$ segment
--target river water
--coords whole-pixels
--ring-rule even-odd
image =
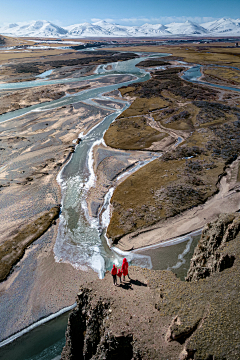
[[[200,231],[173,240],[169,242],[149,247],[129,253],[113,252],[108,245],[104,233],[104,229],[109,223],[109,200],[114,189],[110,189],[102,210],[103,215],[101,219],[89,217],[85,200],[88,189],[94,185],[94,173],[92,169],[92,151],[93,145],[102,142],[104,132],[114,120],[129,105],[126,101],[124,108],[116,111],[111,115],[106,117],[102,122],[83,137],[72,156],[71,160],[59,174],[57,179],[62,186],[62,212],[60,216],[60,225],[54,251],[57,261],[70,262],[77,268],[85,269],[89,266],[98,272],[100,278],[104,276],[104,272],[111,267],[114,261],[118,266],[125,255],[132,264],[155,269],[168,269],[174,271],[182,280],[186,274],[191,256],[200,236]],[[67,321],[68,313],[65,313],[25,334],[11,343],[0,349],[0,358],[11,360],[58,360],[64,343],[64,337]],[[145,81],[150,78],[150,74],[134,66],[145,58],[141,58],[112,64],[111,71],[106,70],[106,65],[99,66],[96,74],[89,77],[59,80],[38,80],[24,83],[6,84],[0,84],[0,89],[12,89],[93,79],[111,74],[132,74],[135,79],[127,82],[84,91],[72,96],[68,96],[50,103],[37,105],[0,116],[0,122],[25,114],[30,111],[46,110],[80,101],[95,99],[99,97],[104,93],[134,82]],[[184,73],[183,78],[188,81],[197,82],[197,78],[201,75],[200,66],[189,69]],[[240,91],[239,89],[217,86],[224,89]],[[168,54],[154,54],[154,56],[165,56]]]
[[[202,75],[201,71],[202,65],[199,65],[192,67],[186,71],[184,73],[182,77],[184,80],[203,85],[209,85],[209,86],[221,89],[227,90],[240,92],[240,89],[236,87],[231,87],[220,85],[210,83],[199,80],[199,79]],[[240,71],[240,69],[236,68],[232,68],[238,70]]]

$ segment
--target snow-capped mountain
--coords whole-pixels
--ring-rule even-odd
[[[208,34],[209,32],[207,29],[202,26],[198,24],[196,24],[190,21],[187,21],[183,23],[171,23],[167,25],[166,24],[166,28],[169,32],[170,33],[176,35],[201,35]]]
[[[171,23],[166,25],[158,24],[149,24],[147,23],[141,26],[128,26],[109,23],[103,20],[92,23],[82,23],[69,26],[63,28],[45,20],[39,21],[33,21],[29,23],[15,23],[0,27],[0,34],[17,37],[43,37],[47,38],[56,37],[72,38],[87,37],[144,37],[179,36],[215,36],[240,35],[240,19],[229,19],[223,18],[218,20],[201,24],[197,24],[190,21],[187,21],[183,23]]]
[[[0,28],[0,33],[3,34],[12,36],[27,37],[62,37],[67,35],[68,31],[67,30],[49,22],[45,20],[41,20],[43,21],[33,21],[27,24],[20,24],[22,23],[16,24],[16,23],[3,27]]]
[[[147,23],[137,28],[139,36],[158,36],[167,35],[171,35],[171,34],[164,25],[160,24],[149,24]]]
[[[166,29],[164,25],[158,24],[157,25],[145,24],[141,26],[126,26],[109,23],[105,21],[99,21],[91,24],[89,23],[78,24],[66,27],[70,36],[100,36],[107,37],[105,36],[114,37],[112,36],[121,37],[151,36],[172,35]]]
[[[68,30],[68,35],[72,37],[77,37],[82,36],[91,37],[98,36],[102,37],[109,36],[110,34],[110,32],[102,27],[101,26],[89,23],[85,23],[73,25],[66,27],[67,32]]]
[[[224,18],[210,22],[202,24],[201,25],[205,27],[209,32],[219,34],[234,34],[239,35],[240,33],[240,19],[236,19],[236,20],[228,18]]]

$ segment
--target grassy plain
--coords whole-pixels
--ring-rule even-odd
[[[231,85],[238,86],[240,85],[240,70],[230,69],[222,67],[205,67],[203,71],[204,76],[203,80],[206,81],[228,85],[228,83],[231,87]]]
[[[223,93],[219,90],[187,82],[180,79],[182,68],[178,67],[160,71],[152,71],[152,78],[144,83],[120,89],[123,96],[129,99],[134,99],[132,106],[116,120],[105,134],[105,141],[110,146],[122,149],[139,147],[139,139],[137,139],[133,130],[136,114],[144,109],[144,113],[152,117],[160,126],[162,131],[173,131],[176,135],[183,131],[188,134],[187,138],[174,150],[163,153],[162,157],[145,166],[129,177],[116,188],[111,201],[112,205],[112,215],[107,234],[116,244],[122,236],[153,224],[159,221],[173,216],[204,202],[218,191],[219,180],[224,172],[225,165],[237,158],[240,150],[240,111],[238,107],[239,95],[224,94],[229,100],[223,100]],[[157,99],[161,99],[162,105],[150,107]],[[144,142],[144,133],[142,133],[141,144],[150,145],[150,143]],[[134,110],[138,103],[138,110]]]
[[[120,148],[126,150],[143,150],[149,148],[153,143],[161,140],[168,136],[165,132],[161,132],[155,129],[148,125],[146,118],[141,115],[146,115],[151,111],[168,106],[168,102],[160,98],[152,98],[148,99],[142,98],[136,98],[130,106],[130,107],[120,114],[117,120],[111,124],[109,128],[104,137],[106,143],[110,146],[116,148]],[[124,89],[121,90],[124,92]]]
[[[233,48],[233,43],[219,45],[219,44],[201,44],[203,45],[197,44],[177,45],[171,46],[167,45],[160,46],[156,45],[152,46],[151,45],[147,46],[117,47],[118,51],[129,51],[131,48],[131,51],[142,52],[165,53],[171,54],[173,56],[190,63],[205,64],[210,64],[229,65],[233,66],[240,67],[240,48]],[[168,56],[167,61],[169,61],[172,59]]]

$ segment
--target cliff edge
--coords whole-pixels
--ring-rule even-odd
[[[236,213],[219,216],[218,220],[206,226],[192,258],[186,281],[181,281],[170,271],[156,271],[133,267],[129,268],[131,280],[117,287],[113,287],[111,275],[107,273],[105,279],[92,282],[80,290],[77,301],[77,306],[70,315],[66,335],[66,344],[62,353],[61,360],[88,359],[138,359],[185,360],[189,359],[200,360],[216,359],[221,360],[235,360],[240,358],[239,331],[239,308],[240,298],[239,294],[240,266],[240,214]]]

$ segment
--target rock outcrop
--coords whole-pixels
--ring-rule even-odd
[[[68,328],[66,334],[66,344],[63,350],[61,360],[76,359],[100,359],[110,359],[119,360],[123,358],[126,360],[139,359],[138,352],[133,350],[133,338],[132,334],[113,334],[105,325],[109,315],[113,311],[110,307],[110,300],[108,299],[97,298],[92,294],[90,289],[82,288],[77,297],[77,306],[73,312],[69,315]]]
[[[201,238],[194,252],[186,279],[188,281],[198,280],[201,278],[205,278],[216,272],[220,272],[232,266],[236,256],[228,254],[227,248],[229,241],[235,239],[240,230],[240,215],[231,214],[225,215],[220,215],[219,219],[212,223],[208,223],[203,230]]]
[[[105,278],[89,284],[78,293],[77,308],[70,314],[68,328],[66,334],[66,345],[62,354],[62,360],[89,359],[93,360],[110,359],[182,360],[235,360],[240,358],[240,348],[239,344],[240,330],[239,326],[240,318],[239,310],[240,298],[240,213],[221,215],[218,220],[206,226],[193,257],[186,281],[182,281],[170,271],[150,270],[133,267],[130,268],[131,281],[125,283],[118,287],[113,287],[111,276],[108,272]]]

